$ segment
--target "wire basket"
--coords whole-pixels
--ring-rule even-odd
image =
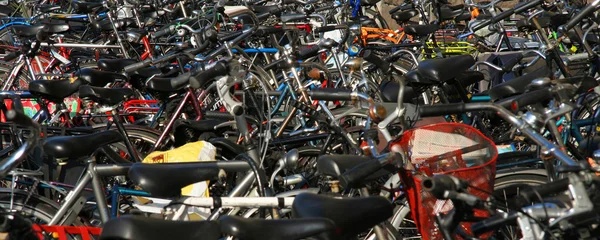
[[[45,240],[56,239],[61,240],[74,239],[89,240],[96,239],[98,238],[93,236],[99,236],[102,229],[97,227],[75,226],[59,226],[39,225],[36,224],[32,225],[33,231],[35,231],[40,240]]]
[[[435,214],[440,213],[448,213],[453,207],[452,202],[448,200],[438,200],[429,193],[422,190],[420,181],[426,177],[441,174],[448,174],[467,181],[473,186],[485,191],[485,192],[469,188],[468,192],[485,200],[493,190],[495,175],[496,161],[498,154],[495,144],[478,130],[470,126],[457,123],[439,123],[408,130],[398,142],[405,154],[410,160],[414,168],[412,171],[405,170],[400,174],[408,197],[412,216],[421,234],[423,239],[442,239],[441,233],[435,224]],[[470,223],[461,223],[460,227],[466,234],[471,234]],[[475,209],[475,217],[485,217],[490,216],[486,211]],[[462,239],[457,235],[454,239]]]

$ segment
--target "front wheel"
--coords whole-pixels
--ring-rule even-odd
[[[525,168],[517,168],[515,169],[509,169],[498,171],[496,174],[493,196],[497,199],[505,202],[509,199],[513,198],[525,187],[541,185],[547,183],[547,175],[543,169]],[[406,201],[402,201],[402,203],[396,207],[393,217],[390,220],[390,222],[404,239],[421,239],[420,234],[413,221],[410,214],[410,207]],[[496,239],[518,239],[510,233],[518,233],[514,229],[510,229],[501,229],[495,234]]]

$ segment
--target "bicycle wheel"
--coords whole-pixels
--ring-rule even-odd
[[[543,184],[547,182],[547,178],[544,170],[531,168],[516,168],[499,171],[496,176],[493,195],[496,198],[502,200],[510,199],[515,196],[525,187],[539,185]],[[407,202],[405,201],[396,208],[393,216],[390,220],[391,225],[395,228],[403,239],[422,239],[410,215],[410,208]],[[506,236],[506,233],[517,233],[517,231],[507,228],[499,230],[497,235]],[[514,239],[512,238],[499,238],[502,239]]]
[[[137,151],[142,159],[150,153],[150,151],[160,136],[160,132],[156,130],[147,127],[134,125],[125,125],[124,127],[128,137],[133,146]],[[120,142],[119,143],[111,144],[110,146],[116,153],[120,154],[123,158],[133,162],[136,162],[129,155],[126,147],[124,143]],[[172,141],[171,137],[167,137],[162,145],[161,149],[169,149],[172,145],[173,141]],[[100,127],[96,129],[99,131],[104,131],[107,129],[103,127]],[[113,127],[109,130],[117,130],[116,127]]]
[[[7,210],[17,211],[33,220],[34,223],[39,223],[41,224],[50,222],[58,210],[59,206],[54,201],[35,194],[33,194],[28,198],[29,193],[19,190],[14,190],[14,194],[11,194],[11,189],[4,189],[0,189],[0,208]],[[11,206],[11,197],[13,201]]]

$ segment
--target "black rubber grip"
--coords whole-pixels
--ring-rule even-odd
[[[149,59],[145,60],[144,61],[129,65],[128,65],[123,68],[124,72],[128,73],[131,72],[135,71],[139,69],[147,67],[151,65],[151,60]]]
[[[446,199],[445,192],[450,191],[459,191],[467,187],[469,185],[465,181],[453,176],[442,174],[444,175],[438,175],[433,177],[427,178],[422,180],[422,186],[423,190],[431,193],[435,197],[439,199]]]
[[[542,0],[531,0],[533,1],[528,1],[515,6],[514,11],[515,14],[518,14],[528,10],[541,4],[542,2]]]
[[[262,21],[266,20],[267,19],[271,16],[271,13],[267,12],[263,12],[263,13],[256,14],[256,16],[257,20]]]
[[[564,26],[564,30],[568,31],[569,30],[571,29],[580,22],[588,16],[595,12],[597,6],[591,4],[585,7],[585,8],[570,19]]]
[[[485,27],[490,25],[491,23],[491,19],[490,19],[479,23],[472,28],[470,29],[474,32],[479,30]]]
[[[5,60],[3,61],[11,61],[19,56],[21,54],[18,52],[11,52],[6,55],[5,55],[3,59]]]
[[[14,122],[16,124],[29,127],[34,127],[36,124],[33,120],[23,113],[18,111],[12,110],[8,110],[5,114],[6,120],[10,122]]]
[[[375,65],[385,73],[389,72],[390,68],[390,63],[382,59],[378,56],[372,51],[370,50],[366,50],[363,54],[363,59]]]
[[[285,4],[295,4],[296,2],[296,0],[283,0],[282,3]]]
[[[514,211],[507,215],[499,215],[493,216],[489,218],[479,222],[477,222],[471,225],[471,230],[475,237],[488,232],[495,230],[508,224],[516,222],[518,217],[518,212]]]
[[[522,189],[516,197],[515,202],[518,206],[524,206],[529,205],[533,202],[537,202],[541,200],[540,197],[543,198],[568,190],[569,185],[570,183],[568,178],[565,178],[558,180],[541,185],[535,186],[531,186],[528,188]]]
[[[401,5],[400,5],[396,7],[390,10],[389,9],[389,14],[391,15],[396,12],[402,9],[403,8],[405,7]]]
[[[305,60],[311,57],[317,56],[320,50],[320,49],[318,45],[312,45],[314,46],[309,46],[301,49],[299,52],[298,56],[298,60]]]
[[[212,119],[223,120],[234,120],[234,116],[227,112],[210,111],[206,111],[203,116],[206,118]]]
[[[193,75],[190,79],[190,86],[193,88],[200,88],[204,86],[210,81],[219,76],[227,75],[229,70],[228,63],[224,61],[220,61],[215,63],[215,65],[210,68],[198,73]]]
[[[151,37],[154,39],[155,38],[159,38],[166,35],[170,34],[176,28],[173,26],[169,26],[167,27],[162,29],[153,33],[152,33]]]
[[[521,94],[521,95],[514,100],[511,104],[511,108],[514,112],[526,106],[533,104],[542,102],[550,99],[553,97],[552,90],[548,87],[546,88],[537,90]]]
[[[511,58],[504,62],[503,63],[502,70],[505,72],[512,72],[512,68],[522,60],[524,56],[522,55],[524,54],[515,54],[514,57]]]
[[[339,178],[340,185],[346,188],[355,188],[360,187],[362,181],[369,176],[384,167],[377,159],[373,159],[361,164],[356,166],[353,168],[341,174]]]
[[[419,107],[420,116],[423,117],[427,117],[447,115],[458,114],[463,113],[468,111],[472,111],[466,106],[470,106],[463,103],[452,103],[450,104],[439,104],[424,106]]]
[[[284,28],[280,28],[273,26],[259,26],[257,30],[256,35],[264,35],[281,33],[285,32]]]
[[[495,16],[491,19],[491,23],[497,23],[509,17],[515,13],[513,8],[508,10],[504,11],[499,14]]]
[[[330,25],[328,26],[318,27],[313,30],[314,32],[318,33],[322,32],[326,32],[335,30],[346,29],[347,27],[347,25]]]
[[[316,88],[309,91],[308,92],[309,96],[314,100],[335,101],[348,101],[352,100],[352,91],[348,89],[330,88]]]

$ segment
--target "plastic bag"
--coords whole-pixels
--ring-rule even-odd
[[[198,141],[196,142],[188,143],[180,147],[171,150],[163,151],[157,151],[150,154],[143,160],[143,163],[174,163],[211,161],[215,161],[216,155],[216,148],[208,142],[202,141]],[[209,197],[208,188],[208,181],[196,183],[182,188],[182,195],[186,196],[201,197]]]

